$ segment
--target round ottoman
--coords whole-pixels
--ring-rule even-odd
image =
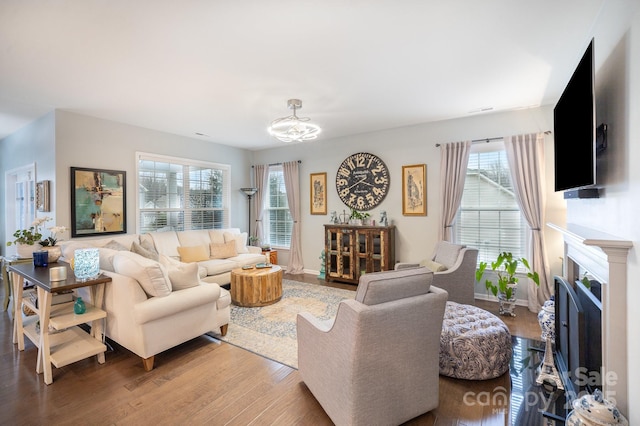
[[[471,305],[465,305],[447,301],[444,317],[440,343],[439,370],[441,375],[460,379],[479,380],[489,379],[498,377],[508,371],[512,354],[512,345],[511,336],[507,326],[502,320],[489,312]]]

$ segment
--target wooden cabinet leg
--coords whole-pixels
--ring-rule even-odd
[[[225,324],[220,327],[221,335],[224,336],[227,334],[228,326],[228,324]]]
[[[147,372],[152,370],[154,365],[154,356],[150,356],[152,357],[142,359],[145,372],[146,370]]]

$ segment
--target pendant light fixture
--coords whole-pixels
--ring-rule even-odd
[[[316,139],[321,130],[319,126],[309,122],[311,118],[305,117],[297,117],[296,110],[302,108],[302,101],[298,99],[289,99],[287,103],[289,109],[293,109],[293,114],[290,116],[276,119],[271,124],[268,130],[271,135],[283,142],[293,142],[306,141]]]

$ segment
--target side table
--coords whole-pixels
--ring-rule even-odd
[[[10,309],[10,302],[13,298],[13,287],[11,284],[11,279],[10,275],[7,270],[8,266],[21,263],[30,263],[34,260],[30,258],[4,257],[0,256],[1,266],[2,279],[4,288],[4,295],[2,305],[3,311],[7,311],[12,314],[13,309]]]
[[[278,262],[278,257],[277,250],[263,250],[262,253],[264,255],[268,255],[269,257],[269,263],[273,264],[271,265],[276,265]]]
[[[105,283],[110,282],[111,278],[102,274],[95,279],[84,281],[77,280],[69,264],[61,262],[52,263],[47,267],[36,267],[30,262],[8,266],[14,293],[14,314],[13,343],[18,345],[20,351],[25,350],[24,337],[26,336],[38,349],[36,373],[43,373],[45,385],[53,382],[52,365],[58,368],[95,355],[100,365],[105,362],[106,345],[102,342],[103,326],[102,319],[106,318],[106,313],[102,308]],[[91,287],[91,300],[86,305],[86,313],[77,315],[74,313],[73,302],[52,305],[53,294],[87,286]],[[28,298],[23,298],[23,287],[25,278],[36,285],[38,305]],[[67,267],[67,279],[62,281],[49,281],[49,268],[58,266]],[[23,303],[37,314],[23,319],[21,311]],[[87,333],[77,326],[86,322],[91,322],[91,333]]]

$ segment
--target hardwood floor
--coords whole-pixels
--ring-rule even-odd
[[[12,322],[7,312],[2,312],[0,320],[0,424],[55,424],[136,425],[145,424],[280,425],[330,425],[331,421],[302,381],[297,371],[244,350],[204,335],[156,356],[155,369],[145,373],[140,358],[116,344],[106,355],[106,364],[100,365],[93,357],[53,371],[54,384],[47,386],[35,372],[37,349],[27,342],[25,351],[20,352],[12,342]],[[466,381],[440,377],[440,407],[411,421],[407,425],[508,425],[509,412],[508,401],[489,397],[502,389],[510,389],[510,378],[508,373],[499,378],[486,381]],[[517,317],[504,319],[514,335],[538,339],[540,331],[535,314],[519,307]],[[489,404],[465,404],[465,393],[470,392],[487,392]],[[355,286],[327,284],[310,275],[289,277],[285,278],[355,290]],[[477,306],[497,313],[497,306],[492,302],[477,301]],[[381,339],[381,351],[385,343]]]

